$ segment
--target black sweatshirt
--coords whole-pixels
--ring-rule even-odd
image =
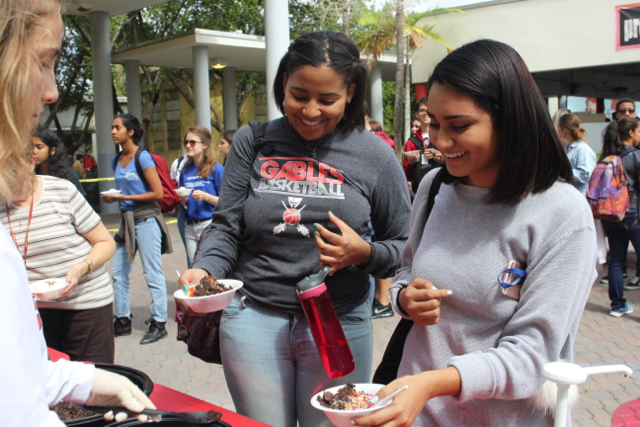
[[[331,211],[362,236],[366,234],[368,221],[372,222],[376,237],[374,259],[364,269],[353,266],[341,270],[325,280],[338,315],[347,313],[366,299],[369,291],[368,275],[391,278],[401,263],[401,253],[408,236],[410,212],[409,192],[402,168],[393,152],[383,140],[370,132],[351,130],[341,133],[336,131],[316,141],[304,141],[289,125],[284,117],[270,122],[265,137],[265,143],[272,143],[276,149],[267,156],[259,153],[251,168],[254,153],[253,135],[249,126],[242,127],[236,135],[226,163],[219,200],[211,226],[204,234],[192,268],[204,268],[216,278],[232,278],[244,282],[242,293],[267,307],[293,313],[303,313],[295,291],[295,284],[307,275],[320,271],[320,263],[314,238],[314,223],[321,224],[336,233],[338,229],[329,221],[327,212]],[[314,148],[317,159],[311,159],[311,153]],[[248,175],[251,169],[251,188]]]

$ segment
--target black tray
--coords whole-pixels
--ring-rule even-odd
[[[143,423],[139,421],[134,417],[121,422],[115,422],[107,425],[104,427],[132,427],[136,426],[167,427],[192,427],[196,425],[184,421],[179,418],[172,416],[163,416],[162,421],[158,423]],[[233,427],[226,422],[220,421],[216,421],[206,425],[206,426],[211,427]]]
[[[149,376],[138,370],[120,365],[100,364],[95,364],[96,368],[119,374],[127,378],[145,393],[145,395],[150,396],[153,391],[154,385]],[[103,415],[99,414],[88,417],[72,420],[64,422],[66,426],[73,427],[103,427],[107,425],[107,421],[104,420]]]

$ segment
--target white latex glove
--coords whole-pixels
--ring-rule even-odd
[[[92,388],[85,406],[101,406],[124,407],[133,412],[140,412],[145,408],[156,409],[155,405],[151,402],[145,394],[128,379],[120,375],[96,368],[95,370]],[[128,417],[128,413],[120,412],[114,415],[111,411],[104,415],[105,421],[123,421]],[[148,421],[148,415],[140,415],[136,417],[142,422]]]

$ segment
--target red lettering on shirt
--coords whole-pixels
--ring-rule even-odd
[[[268,160],[263,163],[261,169],[261,176],[268,179],[273,179],[276,174],[277,174],[279,166],[277,162],[273,160]]]
[[[294,181],[298,181],[317,182],[325,184],[340,184],[344,183],[344,176],[340,171],[327,164],[314,161],[303,161],[298,159],[287,158],[272,157],[264,159],[260,169],[261,176],[266,179]]]

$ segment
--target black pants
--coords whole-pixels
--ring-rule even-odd
[[[68,310],[49,308],[39,309],[43,324],[44,335],[47,346],[67,354],[72,361],[88,361],[96,363],[114,364],[115,355],[115,341],[113,329],[113,304],[111,303],[103,307],[83,310]]]

